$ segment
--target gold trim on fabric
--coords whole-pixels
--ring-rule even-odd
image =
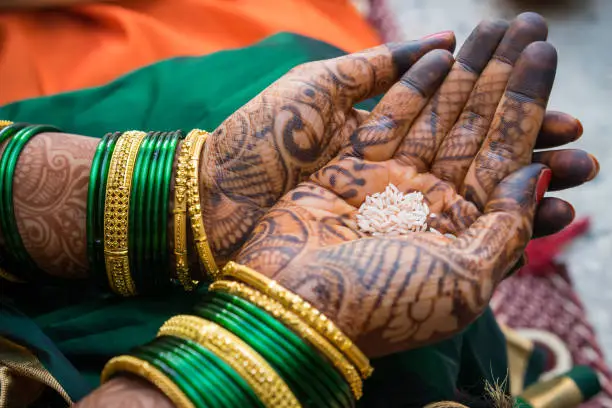
[[[56,391],[69,405],[73,404],[72,400],[57,380],[46,370],[42,364],[30,350],[5,338],[0,337],[0,408],[10,408],[15,405],[10,405],[10,389],[15,386],[16,378],[21,377],[31,379]]]
[[[578,407],[584,400],[582,393],[576,383],[571,379],[567,377],[561,377],[544,382],[538,383],[528,388],[520,397],[528,403],[532,408],[571,408]]]
[[[518,396],[524,389],[524,380],[530,358],[534,349],[534,343],[523,337],[514,330],[502,324],[498,324],[505,337],[508,357],[508,363],[510,383],[510,392],[512,396]]]

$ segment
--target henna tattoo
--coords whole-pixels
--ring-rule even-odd
[[[203,185],[202,205],[206,227],[217,262],[223,264],[238,250],[261,216],[284,194],[313,173],[334,157],[363,120],[364,114],[352,108],[354,103],[384,91],[419,58],[434,48],[453,49],[454,37],[449,32],[444,35],[410,43],[383,46],[331,60],[307,63],[295,68],[230,117],[211,135],[203,152],[201,178]],[[423,71],[423,77],[432,74]]]
[[[85,229],[86,205],[90,166],[98,140],[80,136],[47,133],[39,135],[27,144],[17,164],[14,182],[15,188],[14,193],[15,211],[19,230],[26,248],[38,266],[52,275],[68,277],[82,277],[86,275],[87,266]]]
[[[152,385],[138,378],[132,377],[121,377],[112,380],[103,385],[81,401],[75,406],[78,408],[136,408],[172,408],[173,404],[157,389]]]

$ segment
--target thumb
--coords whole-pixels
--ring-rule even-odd
[[[531,238],[533,230],[533,221],[537,206],[548,188],[552,174],[548,168],[541,164],[531,164],[511,174],[501,181],[490,196],[484,210],[484,214],[467,230],[459,236],[456,242],[470,262],[477,266],[492,270],[494,282],[499,282],[506,274],[520,259],[528,242]]]

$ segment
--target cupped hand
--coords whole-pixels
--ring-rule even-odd
[[[556,50],[548,43],[536,41],[546,38],[546,25],[538,15],[524,14],[508,27],[502,23],[481,23],[454,60],[448,51],[435,50],[423,57],[394,85],[343,146],[338,156],[289,193],[265,215],[238,256],[236,262],[250,266],[305,298],[339,325],[370,356],[386,354],[443,339],[463,329],[485,309],[497,284],[504,278],[520,258],[542,214],[572,210],[564,200],[546,208],[540,203],[547,188],[557,182],[549,169],[541,163],[530,164],[534,147],[557,144],[562,137],[549,138],[546,130],[572,122],[566,115],[544,113],[555,75],[557,61]],[[370,237],[359,230],[355,215],[367,196],[384,190],[391,182],[403,192],[421,191],[434,217],[427,222],[439,232],[453,234],[453,238],[426,231],[398,237]],[[593,177],[589,173],[580,180],[576,185]]]
[[[436,48],[450,50],[454,49],[454,36],[447,32],[408,43],[387,45],[332,60],[312,62],[296,67],[231,116],[209,137],[204,153],[201,177],[203,181],[202,206],[206,229],[217,263],[222,264],[234,257],[262,216],[286,193],[330,161],[370,113],[352,108],[355,103],[384,92],[424,54]],[[509,29],[506,22],[483,23],[474,32],[464,47],[451,74],[452,81],[446,81],[432,112],[440,117],[440,126],[430,128],[438,139],[456,120],[471,93],[470,103],[465,106],[463,125],[481,126],[474,138],[474,146],[479,146],[507,82],[512,66],[523,48],[531,42],[546,39],[546,25],[538,15],[526,14],[519,17]],[[596,175],[594,160],[583,151],[571,150],[558,153],[547,152],[536,159],[550,166],[553,172],[552,188],[566,188],[580,184]],[[567,114],[552,112],[545,115],[536,147],[556,147],[577,139],[582,131],[579,122]],[[547,198],[538,211],[535,235],[543,235],[557,231],[569,223],[573,217],[572,205],[555,198]],[[442,163],[455,152],[470,158],[470,152],[460,153],[453,144],[442,150],[435,172],[443,179],[448,170]],[[462,125],[458,123],[450,142],[460,137]],[[471,114],[483,116],[481,121],[472,121]],[[461,159],[453,156],[451,163],[459,163]]]

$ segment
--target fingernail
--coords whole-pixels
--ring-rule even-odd
[[[421,38],[422,40],[434,38],[439,38],[446,37],[450,34],[452,34],[452,30],[447,30],[445,31],[444,31],[432,34]]]
[[[587,179],[587,181],[590,181],[594,179],[598,174],[600,170],[600,165],[598,161],[594,155],[588,154],[588,155],[591,159],[592,160],[594,165],[594,169],[592,171],[589,175]]]
[[[536,202],[539,203],[543,198],[548,189],[552,177],[552,173],[550,169],[544,169],[540,174],[537,182],[536,191]]]
[[[580,120],[578,119],[576,119],[576,124],[578,128],[578,137],[582,136],[583,134],[584,129],[582,124]]]

